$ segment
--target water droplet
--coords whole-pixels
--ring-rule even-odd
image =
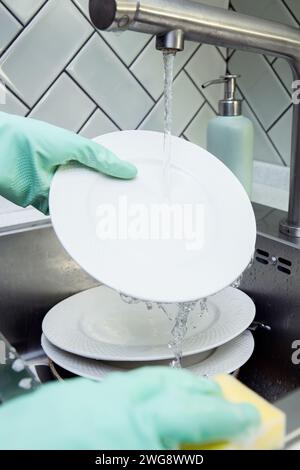
[[[131,304],[135,304],[140,302],[141,301],[135,298],[129,297],[131,296],[127,296],[124,294],[120,293],[120,298],[126,303]]]
[[[16,359],[12,364],[12,366],[11,366],[14,371],[18,373],[24,370],[25,369],[25,365],[23,361],[20,359]]]
[[[238,288],[240,287],[243,277],[243,273],[239,278],[235,279],[237,280],[235,281],[231,284],[231,287],[239,289]]]
[[[19,387],[25,390],[30,390],[32,386],[32,378],[25,378],[21,380],[18,384]]]

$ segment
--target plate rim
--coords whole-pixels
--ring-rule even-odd
[[[71,345],[62,346],[53,335],[49,335],[49,331],[46,331],[46,324],[49,319],[51,314],[55,316],[58,306],[71,299],[82,294],[88,295],[88,293],[102,288],[104,292],[111,289],[105,286],[98,286],[76,294],[55,305],[45,316],[42,323],[42,330],[48,340],[55,346],[71,354],[84,357],[88,359],[108,361],[118,361],[122,362],[131,361],[142,362],[146,360],[151,361],[169,359],[173,357],[172,353],[167,347],[164,353],[154,353],[146,355],[145,351],[126,356],[126,348],[128,353],[129,346],[112,345],[118,352],[111,355],[103,352],[98,353],[87,351],[83,351],[80,347],[80,351]],[[217,341],[213,342],[208,346],[191,348],[183,352],[183,357],[194,355],[208,350],[217,348],[240,335],[251,324],[255,317],[256,312],[256,308],[254,303],[250,296],[238,289],[232,287],[228,287],[210,298],[220,295],[228,295],[228,299],[231,297],[230,292],[234,292],[237,298],[243,299],[248,302],[252,310],[247,321],[234,332],[231,335],[221,338]],[[105,342],[97,341],[89,338],[89,340],[105,347]],[[78,327],[78,334],[84,335]],[[148,348],[149,352],[155,346],[149,346]],[[60,312],[60,319],[62,314]],[[221,313],[220,318],[223,317]]]
[[[245,331],[233,339],[215,349],[215,351],[207,358],[194,365],[183,368],[199,376],[213,376],[221,373],[225,373],[229,374],[237,370],[245,364],[251,357],[253,353],[255,345],[254,335],[248,330]],[[130,372],[129,370],[119,369],[105,364],[105,361],[98,361],[94,359],[84,358],[80,356],[69,353],[58,348],[49,341],[44,334],[42,334],[41,341],[42,348],[47,356],[55,363],[64,369],[78,376],[93,380],[101,381],[110,373]],[[101,372],[101,376],[97,377],[95,375],[85,374],[79,374],[75,369],[67,368],[63,363],[59,364],[57,360],[48,355],[49,351],[49,347],[55,349],[57,354],[75,356],[80,361],[95,363],[94,366],[98,362],[102,364],[102,368],[107,368],[106,374]],[[208,365],[208,367],[213,367],[210,363],[220,359],[217,356],[224,357],[226,351],[226,355],[235,353],[235,357],[239,357],[238,365],[227,366],[226,371],[209,374],[200,373],[197,369],[198,367],[202,368]],[[236,343],[244,341],[244,345],[247,345],[248,349],[247,353],[241,358],[238,354],[238,350],[240,350],[242,346]],[[50,345],[47,347],[47,342]]]

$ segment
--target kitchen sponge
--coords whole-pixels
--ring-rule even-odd
[[[264,450],[279,449],[283,447],[286,427],[286,418],[284,413],[278,409],[230,375],[220,375],[214,379],[221,387],[225,398],[232,403],[249,403],[255,405],[261,416],[261,426],[254,434],[246,436],[241,436],[237,439],[231,441],[212,443],[209,445],[189,445],[183,447],[190,450],[195,449],[199,450],[205,449],[218,450],[239,450],[243,449]]]

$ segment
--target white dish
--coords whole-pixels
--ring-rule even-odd
[[[236,338],[213,351],[209,357],[198,363],[185,368],[200,376],[213,376],[224,373],[231,373],[238,369],[248,361],[252,354],[254,349],[254,340],[251,332],[247,331]],[[55,363],[61,367],[75,374],[89,379],[102,380],[108,373],[124,371],[124,367],[118,366],[118,364],[113,365],[90,359],[83,358],[63,351],[51,344],[43,334],[41,342],[43,348],[47,356]],[[133,364],[132,368],[150,365],[147,363]]]
[[[122,301],[118,293],[104,286],[100,286],[75,295],[56,305],[45,317],[42,326],[43,332],[51,343],[59,348],[74,354],[93,359],[113,361],[146,361],[168,359],[172,358],[172,353],[168,347],[171,337],[171,329],[173,324],[159,308],[154,306],[152,310],[147,310],[145,303],[129,304]],[[186,338],[183,345],[183,356],[197,354],[218,347],[242,333],[252,322],[255,316],[255,306],[252,300],[240,290],[230,287],[207,299],[207,310],[201,318],[199,307],[191,314]],[[176,306],[169,305],[173,313]]]
[[[190,231],[186,218],[184,225],[185,232],[183,237],[176,231],[163,235],[161,229],[174,226],[166,224],[167,216],[163,217],[157,230],[152,231],[156,219],[152,212],[166,203],[166,194],[163,179],[163,134],[149,131],[124,131],[104,135],[95,140],[116,153],[121,158],[136,164],[139,172],[136,179],[129,181],[121,181],[80,166],[61,167],[55,174],[51,187],[49,203],[53,226],[60,241],[72,257],[91,275],[102,283],[133,298],[162,302],[184,302],[207,297],[221,290],[235,281],[249,264],[255,248],[256,226],[253,210],[247,194],[238,180],[226,166],[205,150],[181,138],[172,137],[172,156],[170,202],[186,208],[192,223]]]

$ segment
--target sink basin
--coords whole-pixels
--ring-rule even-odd
[[[241,286],[253,299],[257,308],[257,320],[271,326],[271,331],[260,329],[254,332],[256,346],[254,354],[248,363],[241,369],[239,377],[243,382],[266,398],[273,402],[284,396],[289,392],[300,387],[299,365],[294,365],[291,359],[293,341],[300,338],[300,294],[299,290],[300,280],[300,256],[299,249],[292,245],[277,240],[276,232],[272,233],[274,226],[278,232],[278,219],[283,218],[284,214],[262,206],[254,206],[259,230],[254,265],[245,273]],[[51,227],[42,225],[34,230],[19,231],[0,236],[1,261],[0,266],[0,290],[1,294],[0,317],[0,330],[26,359],[33,360],[41,355],[41,325],[44,315],[55,305],[62,300],[78,292],[96,286],[97,282],[85,273],[81,269],[66,253],[57,239]],[[277,263],[273,264],[272,257],[276,257]]]

